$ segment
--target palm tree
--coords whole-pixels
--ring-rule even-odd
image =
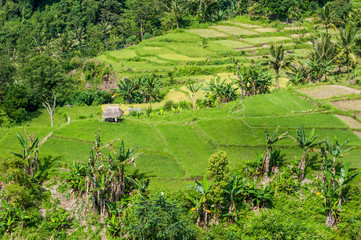
[[[338,38],[337,43],[337,45],[340,50],[340,51],[339,55],[343,55],[346,57],[346,61],[348,76],[348,83],[350,86],[350,70],[349,72],[350,64],[350,58],[349,60],[350,56],[355,65],[357,61],[354,52],[354,48],[356,44],[356,41],[360,36],[359,32],[358,34],[358,29],[351,25],[347,25],[344,29],[340,29]]]
[[[301,182],[304,178],[306,165],[307,154],[308,152],[313,150],[316,146],[320,145],[321,142],[315,142],[318,137],[318,136],[314,134],[314,128],[309,134],[307,138],[303,125],[302,124],[296,132],[297,134],[296,138],[290,136],[295,142],[303,151],[303,153],[301,161],[299,167],[301,174],[300,173],[300,178]]]
[[[326,34],[328,37],[328,29],[331,27],[335,29],[336,31],[336,27],[333,23],[335,19],[335,11],[331,8],[331,4],[326,4],[322,9],[321,7],[317,13],[317,18],[315,22],[316,23],[318,23],[326,28]]]
[[[179,28],[179,17],[181,13],[184,9],[184,7],[181,1],[177,0],[172,0],[168,9],[170,10],[170,12],[173,16],[176,23],[176,26],[178,30]]]
[[[283,45],[271,45],[270,52],[271,56],[268,62],[271,67],[275,70],[276,74],[276,89],[279,89],[279,74],[280,70],[287,67],[290,63],[291,58],[286,56],[285,57]]]
[[[195,83],[187,85],[187,87],[191,93],[192,95],[193,105],[193,109],[195,110],[197,109],[196,104],[196,93],[203,88],[203,84],[202,84],[198,82],[196,83]]]
[[[272,145],[281,140],[285,137],[288,132],[285,132],[280,135],[278,135],[279,125],[273,132],[271,135],[268,132],[267,128],[265,128],[265,134],[267,145],[266,149],[266,153],[264,156],[263,165],[262,167],[264,172],[266,176],[268,176],[270,161],[272,149]]]
[[[107,50],[108,50],[107,37],[110,32],[111,34],[111,31],[113,27],[110,23],[106,22],[101,22],[99,23],[98,24],[98,25],[100,29],[101,33],[103,37],[104,42],[106,49]]]
[[[148,96],[150,104],[150,108],[151,107],[151,103],[157,99],[159,92],[158,79],[153,75],[144,75],[143,78],[144,88],[146,96]]]
[[[120,96],[123,97],[125,101],[129,104],[130,103],[132,103],[133,97],[134,92],[137,90],[137,87],[134,81],[130,79],[127,78],[117,83],[118,89],[110,89],[116,92],[113,94],[113,98],[114,97]]]

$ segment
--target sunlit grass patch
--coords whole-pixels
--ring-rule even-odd
[[[179,54],[159,54],[159,57],[162,58],[169,60],[178,61],[201,61],[205,60],[205,58],[201,58],[189,57],[185,55]]]
[[[153,56],[161,54],[169,53],[173,53],[175,52],[165,47],[157,47],[144,46],[136,48],[135,52],[139,55],[137,56],[148,56],[152,55]]]
[[[250,38],[246,38],[242,41],[245,41],[249,43],[255,44],[270,43],[283,42],[291,39],[287,37],[277,36],[275,37],[268,37]]]
[[[251,131],[239,120],[231,119],[218,119],[214,120],[209,120],[196,122],[204,132],[218,143],[224,145],[257,145],[258,143],[257,139],[253,135]]]
[[[238,25],[244,28],[260,28],[263,26],[250,24],[238,22],[234,20],[232,21],[231,19],[230,21],[226,21],[225,23],[229,23],[233,24]]]
[[[190,29],[185,31],[192,33],[199,35],[200,37],[209,38],[221,37],[225,37],[229,36],[225,34],[212,29]]]
[[[251,35],[256,34],[258,33],[247,29],[246,29],[233,26],[217,25],[219,26],[214,26],[211,28],[218,29],[216,30],[224,32],[230,35]]]
[[[297,115],[285,116],[263,117],[247,117],[244,119],[250,126],[255,127],[264,127],[262,126],[273,127],[281,126],[284,127],[291,127],[296,128],[302,125],[308,128],[347,128],[347,125],[335,116],[328,114],[323,114],[317,113],[315,114],[309,114]]]
[[[174,33],[170,33],[165,35],[152,38],[151,41],[155,41],[170,42],[194,42],[201,41],[201,38],[198,36],[189,32],[183,31],[184,32]]]
[[[360,94],[361,92],[360,90],[357,90],[349,87],[338,85],[320,85],[322,86],[317,86],[300,89],[299,91],[313,98],[318,98],[322,99],[329,98],[337,96],[340,96],[354,94]]]
[[[252,46],[251,44],[241,41],[225,40],[219,40],[215,42],[217,43],[224,46],[232,48],[237,48],[248,47]]]
[[[182,168],[184,168],[186,172],[186,177],[201,176],[206,173],[207,170],[208,160],[211,155],[217,151],[213,148],[207,143],[193,130],[191,126],[181,125],[158,125],[157,127],[162,133],[165,138],[170,150],[174,153],[175,156],[181,163]]]
[[[217,53],[210,50],[211,48],[201,46],[201,43],[196,44],[182,43],[170,43],[166,45],[175,51],[176,51],[187,56],[194,57],[211,56],[215,56],[216,54]]]
[[[278,31],[278,29],[270,28],[256,28],[258,29],[253,29],[257,32],[263,33],[270,32],[274,32]]]
[[[276,93],[261,95],[259,95],[245,98],[243,102],[245,106],[245,116],[260,116],[275,115],[290,114],[305,111],[315,110],[316,108],[310,103],[296,96],[292,92],[286,91],[279,91]]]
[[[122,49],[123,50],[112,51],[108,52],[109,54],[110,55],[120,59],[127,59],[132,58],[137,56],[137,55],[134,50]]]

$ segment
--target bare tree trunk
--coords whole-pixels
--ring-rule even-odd
[[[179,29],[178,15],[177,14],[175,15],[176,25],[177,29]]]
[[[269,170],[270,158],[270,150],[269,148],[271,147],[267,147],[266,153],[264,157],[264,172],[267,177],[268,175]]]
[[[355,66],[355,71],[354,80],[356,83],[357,71],[357,63]]]
[[[349,62],[347,59],[347,65],[348,79],[348,85],[350,85],[350,75],[349,66]]]
[[[52,106],[47,98],[45,101],[41,104],[45,107],[51,118],[51,127],[53,127],[54,123],[53,118],[55,111],[56,103],[56,99],[57,99],[56,95],[53,90],[52,93],[53,91],[53,102]]]
[[[195,92],[192,97],[193,101],[193,109],[196,110],[197,109],[196,104],[196,99]]]
[[[335,226],[336,222],[336,220],[335,215],[334,215],[332,210],[329,210],[326,217],[326,223],[325,221],[326,227],[331,227]]]
[[[293,18],[292,20],[292,31],[291,40],[292,38],[291,47],[292,52],[293,50]]]
[[[299,168],[301,173],[300,176],[300,178],[301,182],[304,178],[305,173],[306,161],[306,157],[307,153],[304,149],[302,159],[300,163],[300,167]]]
[[[140,19],[140,29],[141,41],[143,41],[143,26],[142,19]]]

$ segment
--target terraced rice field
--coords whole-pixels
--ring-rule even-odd
[[[360,94],[361,92],[360,90],[357,90],[352,88],[339,85],[326,85],[322,86],[316,86],[308,88],[302,89],[299,91],[313,98],[326,99],[328,98],[341,96],[353,94]]]

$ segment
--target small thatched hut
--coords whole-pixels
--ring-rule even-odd
[[[108,105],[103,114],[102,117],[106,119],[106,121],[111,122],[118,122],[118,118],[121,118],[123,114],[123,112],[118,106],[114,106]]]

